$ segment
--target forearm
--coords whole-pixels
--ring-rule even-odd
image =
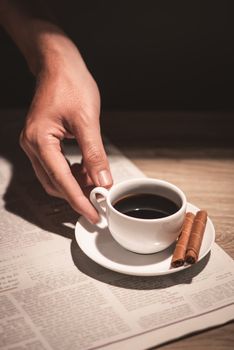
[[[63,60],[63,53],[66,54],[70,51],[77,51],[74,44],[71,41],[59,27],[53,17],[40,1],[35,8],[35,3],[31,0],[0,0],[0,21],[2,25],[19,48],[26,60],[31,71],[35,76],[45,66],[52,65],[59,60]]]

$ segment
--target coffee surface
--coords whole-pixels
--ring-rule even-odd
[[[114,208],[125,215],[137,218],[146,219],[154,219],[166,217],[173,214],[179,210],[178,205],[169,199],[165,197],[153,194],[133,194],[126,196],[119,199],[113,203]]]

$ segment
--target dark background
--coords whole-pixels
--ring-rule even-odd
[[[98,83],[102,97],[102,104],[104,109],[147,110],[151,109],[182,110],[233,110],[234,55],[234,26],[233,22],[234,8],[234,1],[217,0],[210,1],[166,0],[156,1],[124,0],[116,1],[105,0],[93,1],[61,1],[49,0],[59,23],[77,44],[88,66]],[[34,80],[30,73],[22,56],[7,35],[1,29],[0,34],[1,49],[0,62],[0,108],[17,107],[24,107],[28,105],[32,96],[34,87]]]

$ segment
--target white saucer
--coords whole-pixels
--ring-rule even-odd
[[[97,263],[111,270],[121,273],[139,276],[151,276],[171,274],[191,267],[191,265],[186,265],[176,268],[171,268],[170,265],[173,251],[174,251],[175,244],[171,245],[168,249],[154,254],[144,255],[131,252],[122,247],[114,240],[109,232],[108,228],[100,229],[89,223],[81,216],[76,225],[75,232],[76,240],[82,251],[90,258]],[[211,220],[208,218],[206,227],[201,247],[198,261],[205,257],[210,250],[215,238],[215,230]],[[187,205],[187,211],[195,213],[200,209],[189,203]]]

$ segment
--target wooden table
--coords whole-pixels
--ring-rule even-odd
[[[216,232],[216,241],[230,256],[234,257],[234,156],[233,137],[230,132],[233,128],[233,114],[225,113],[172,113],[161,112],[135,113],[125,112],[124,114],[113,112],[104,117],[104,130],[114,140],[117,145],[147,176],[166,180],[175,183],[186,193],[188,201],[199,207],[207,210],[215,226]],[[166,350],[184,349],[211,350],[223,350],[234,349],[234,324],[230,323],[223,326],[205,331],[159,347]],[[117,128],[123,132],[116,132]]]
[[[127,147],[121,147],[125,154],[148,176],[162,179],[173,182],[181,188],[186,193],[188,201],[201,208],[207,209],[209,215],[214,223],[216,231],[216,242],[230,255],[234,257],[234,168],[233,150],[227,149],[209,149],[199,148],[187,150],[183,149],[159,148],[155,147],[150,150],[146,149],[130,149]],[[215,350],[233,349],[234,341],[234,323],[203,332],[160,347],[166,350],[184,349]]]

